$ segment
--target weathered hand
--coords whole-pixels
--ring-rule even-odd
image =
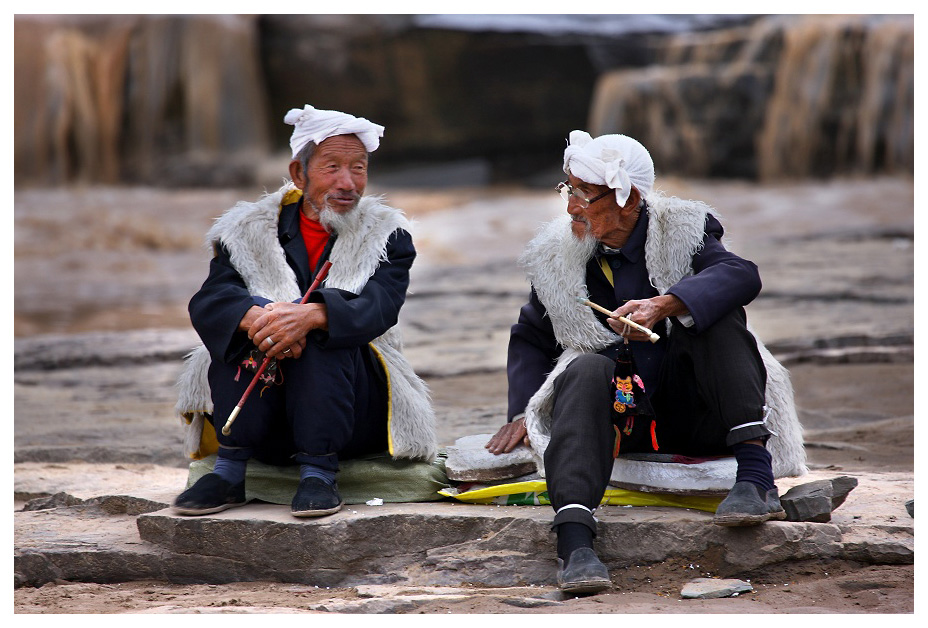
[[[306,341],[305,338],[301,338],[287,348],[283,349],[278,356],[278,359],[291,358],[295,359],[301,357],[302,353],[305,348]]]
[[[269,303],[264,308],[265,312],[254,321],[247,332],[249,336],[258,348],[265,352],[267,356],[272,358],[299,357],[305,347],[305,336],[313,329],[327,329],[327,315],[325,305],[320,303],[300,304],[285,302]]]
[[[521,443],[526,446],[530,446],[524,418],[520,418],[504,425],[498,431],[485,446],[492,454],[508,453]]]
[[[671,316],[678,316],[688,312],[680,299],[672,295],[663,295],[648,299],[627,301],[624,305],[615,310],[607,322],[616,333],[634,341],[649,341],[648,335],[618,320],[622,316],[653,331],[659,322]]]

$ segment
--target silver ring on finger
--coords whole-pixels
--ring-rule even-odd
[[[281,353],[286,354],[291,353],[291,349],[289,348],[288,348]]]
[[[268,336],[266,339],[268,342],[270,346],[273,346],[275,344],[272,338],[273,337]]]

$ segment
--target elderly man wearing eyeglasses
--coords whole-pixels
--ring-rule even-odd
[[[508,358],[509,400],[508,421],[486,445],[493,454],[508,452],[521,444],[531,447],[545,476],[557,534],[558,584],[567,593],[592,593],[611,587],[609,571],[592,549],[598,526],[593,514],[602,499],[618,454],[654,452],[700,457],[734,455],[738,465],[733,487],[714,515],[716,525],[747,526],[784,518],[774,478],[806,473],[805,455],[788,374],[747,328],[744,307],[758,295],[762,285],[756,265],[728,251],[722,242],[723,228],[707,204],[666,196],[654,190],[654,164],[643,144],[622,134],[593,137],[582,131],[572,131],[563,159],[567,179],[556,187],[566,204],[567,215],[549,222],[528,245],[520,259],[533,289],[511,332]],[[638,389],[652,409],[652,415],[635,423],[619,416],[614,377],[620,344],[630,348]],[[620,316],[658,333],[659,341],[619,320]],[[577,303],[584,297],[612,312],[609,316]]]

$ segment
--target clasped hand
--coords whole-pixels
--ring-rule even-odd
[[[269,357],[279,359],[300,357],[305,347],[307,334],[314,329],[327,329],[327,311],[324,303],[297,304],[288,302],[276,302],[267,304],[262,308],[255,306],[251,308],[243,319],[240,328],[244,328],[255,345]]]

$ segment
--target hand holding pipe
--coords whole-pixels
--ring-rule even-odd
[[[221,430],[223,435],[229,436],[232,424],[236,419],[244,404],[262,375],[270,363],[271,358],[266,356],[240,400],[231,413],[227,421]],[[304,295],[300,303],[302,305],[307,303],[310,295],[321,283],[327,274],[332,263],[326,259],[316,276],[313,282]]]
[[[655,343],[660,339],[660,336],[649,329],[622,316],[618,316],[618,320],[629,326],[634,328],[648,335],[650,342]],[[578,302],[582,304],[590,307],[612,318],[613,313],[584,297],[577,297]]]

